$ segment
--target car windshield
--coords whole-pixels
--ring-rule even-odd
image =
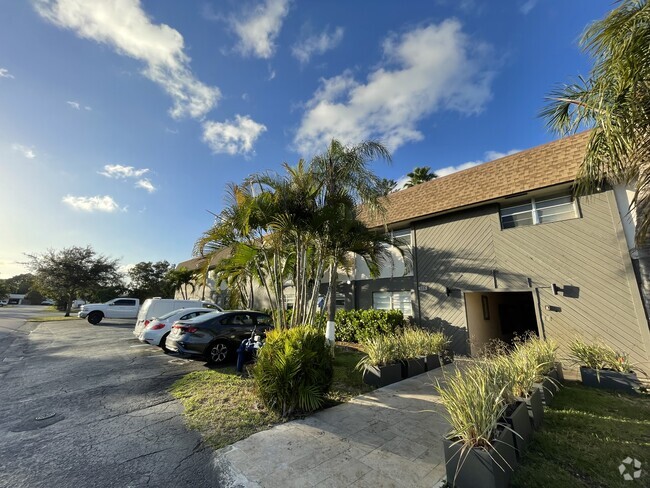
[[[182,322],[190,322],[201,323],[205,321],[208,321],[218,316],[223,314],[223,312],[219,311],[215,311],[213,312],[209,312],[198,316],[192,319],[187,320]]]

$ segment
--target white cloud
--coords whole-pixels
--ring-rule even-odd
[[[471,168],[478,165],[501,158],[510,155],[514,154],[520,151],[519,149],[513,149],[506,152],[500,152],[491,150],[484,153],[484,159],[466,162],[456,166],[449,166],[434,170],[435,173],[440,177],[445,176],[460,171]]]
[[[7,78],[14,79],[15,77],[11,74],[9,72],[6,68],[0,68],[0,78]]]
[[[365,83],[357,82],[348,70],[335,77],[321,80],[321,85],[308,103],[294,140],[295,148],[304,154],[313,154],[326,146],[332,137],[346,143],[378,138],[393,150],[408,142],[421,140],[424,136],[417,128],[418,122],[436,111],[451,110],[469,115],[481,112],[491,96],[490,84],[494,74],[494,61],[490,47],[471,38],[462,32],[460,22],[453,19],[417,28],[402,35],[389,37],[383,44],[384,62],[369,74]]]
[[[81,108],[79,102],[71,101],[66,101],[66,102],[68,105],[76,110],[80,110]]]
[[[117,164],[114,165],[108,164],[104,166],[104,171],[98,172],[102,175],[111,178],[117,178],[121,179],[130,178],[138,178],[145,174],[145,173],[150,172],[148,168],[137,169],[131,166],[125,166]]]
[[[266,126],[256,122],[248,116],[235,115],[235,122],[230,121],[222,122],[206,121],[203,125],[203,141],[207,143],[214,153],[225,153],[233,155],[238,153],[245,154],[249,153],[253,151],[253,145],[259,136],[267,130]]]
[[[32,159],[36,158],[36,155],[32,147],[30,147],[20,144],[12,144],[12,150],[19,152],[26,158],[28,159]]]
[[[519,8],[520,12],[525,15],[529,13],[537,4],[539,0],[526,0]]]
[[[66,195],[62,200],[62,202],[77,210],[88,212],[93,212],[97,211],[111,213],[119,210],[119,205],[115,202],[111,196],[96,196],[90,197]]]
[[[307,64],[313,55],[320,55],[338,46],[343,38],[344,30],[342,27],[338,27],[333,31],[329,33],[327,27],[322,33],[308,36],[298,41],[292,48],[292,55],[303,64]]]
[[[156,191],[156,187],[151,183],[149,179],[145,178],[139,180],[135,183],[136,188],[140,188],[144,189],[150,193],[152,193]]]
[[[268,59],[273,56],[276,47],[275,41],[280,31],[284,19],[288,13],[291,0],[265,0],[263,4],[258,4],[252,11],[246,12],[241,20],[235,19],[231,20],[232,27],[239,38],[238,49],[243,55],[252,55],[259,58]]]
[[[174,103],[169,113],[175,118],[186,116],[201,118],[216,106],[221,94],[217,87],[209,86],[196,79],[189,67],[190,59],[184,51],[184,38],[179,32],[165,24],[154,24],[143,9],[140,0],[94,0],[90,3],[86,0],[34,0],[37,12],[42,16],[59,27],[73,30],[78,36],[111,46],[119,53],[141,61],[146,65],[143,73],[146,77],[158,84],[172,97]]]

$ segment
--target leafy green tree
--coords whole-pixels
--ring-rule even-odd
[[[411,172],[406,175],[409,179],[405,185],[405,188],[409,188],[414,186],[431,180],[438,177],[438,176],[435,172],[431,172],[431,168],[427,166],[423,167],[417,167]]]
[[[7,283],[7,280],[0,280],[0,299],[3,299],[7,297],[9,293],[9,287]]]
[[[5,281],[9,290],[8,293],[17,294],[27,294],[32,287],[34,279],[33,275],[29,273],[22,273],[6,279]]]
[[[36,289],[32,289],[26,294],[25,299],[32,305],[38,305],[42,303],[46,298],[37,290]]]
[[[127,272],[130,279],[130,295],[141,300],[157,296],[164,298],[172,298],[174,293],[174,288],[168,278],[168,274],[174,267],[167,260],[155,262],[140,262],[136,264]]]
[[[548,104],[541,113],[550,128],[563,136],[585,128],[592,128],[586,152],[578,173],[576,193],[585,195],[597,190],[603,182],[635,184],[635,191],[632,207],[636,209],[637,222],[635,239],[638,247],[641,276],[650,275],[650,248],[648,241],[650,225],[650,8],[646,0],[619,0],[616,7],[604,19],[596,21],[587,27],[580,41],[583,51],[592,57],[594,62],[588,77],[581,77],[574,83],[561,86],[550,94]],[[650,299],[645,296],[646,311],[650,314]]]
[[[34,288],[46,296],[66,299],[65,316],[69,316],[73,300],[79,296],[83,296],[121,281],[122,276],[118,269],[118,261],[96,253],[90,246],[84,247],[73,246],[59,251],[51,249],[41,254],[26,255],[29,260],[27,265],[34,275]]]
[[[383,178],[379,181],[378,188],[379,192],[384,196],[386,196],[395,190],[395,188],[397,185],[397,181],[390,179]]]
[[[188,300],[189,294],[195,292],[195,285],[194,283],[197,277],[197,272],[183,267],[168,270],[165,278],[172,290],[172,296],[176,290],[180,291],[183,299]],[[188,294],[188,285],[192,289]]]

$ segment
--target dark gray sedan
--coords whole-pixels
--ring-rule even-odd
[[[210,363],[220,364],[234,358],[235,352],[242,340],[249,338],[254,329],[261,333],[273,327],[272,319],[268,314],[252,311],[227,311],[225,312],[212,312],[190,320],[179,321],[174,324],[170,334],[167,339],[166,346],[168,350],[186,356],[203,357]]]

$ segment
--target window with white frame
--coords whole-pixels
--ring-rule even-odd
[[[401,310],[405,317],[408,316],[413,316],[413,312],[411,298],[411,291],[399,291],[397,292],[373,292],[373,308],[380,310]]]
[[[570,195],[562,195],[549,198],[533,198],[529,201],[512,206],[501,208],[500,213],[502,229],[506,229],[523,226],[540,224],[565,220],[579,217],[576,202]]]
[[[403,229],[401,230],[395,230],[390,233],[392,239],[396,246],[401,248],[405,252],[411,249],[411,229]]]

